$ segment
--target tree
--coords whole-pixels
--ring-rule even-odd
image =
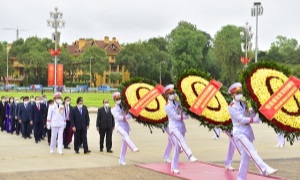
[[[300,51],[297,40],[292,38],[293,39],[288,39],[287,37],[283,36],[277,36],[276,39],[276,41],[271,44],[271,47],[267,54],[270,58],[270,59],[283,63],[296,64],[300,62],[300,56],[299,58],[300,52]]]
[[[221,72],[221,80],[223,84],[228,86],[237,80],[238,74],[243,67],[241,61],[240,63],[241,54],[242,56],[241,45],[241,39],[240,34],[241,28],[238,27],[233,25],[228,25],[223,27],[222,26],[221,30],[216,33],[214,40],[214,52],[216,56],[217,59],[219,60],[222,71]]]
[[[206,36],[203,32],[197,29],[196,25],[194,25],[185,21],[180,21],[175,29],[174,28],[167,37],[168,42],[169,42],[168,46],[168,50],[170,54],[172,61],[172,74],[175,75],[179,74],[183,69],[191,69],[189,68],[203,69],[204,59],[203,51],[207,45],[207,41]]]
[[[58,56],[59,61],[58,62],[64,65],[64,71],[68,73],[67,74],[68,78],[67,78],[71,85],[72,83],[74,78],[79,70],[81,63],[78,58],[73,57],[64,46],[63,48],[62,46],[60,54]]]
[[[79,60],[82,64],[81,65],[82,68],[81,69],[83,73],[88,74],[89,74],[90,70],[90,62],[91,64],[91,78],[95,88],[96,86],[96,80],[97,82],[96,74],[102,75],[105,70],[108,70],[109,66],[108,58],[104,50],[99,48],[95,46],[91,46],[87,48],[86,48],[83,53],[79,56]]]
[[[112,84],[115,86],[115,84],[118,80],[120,82],[122,80],[122,76],[121,73],[113,72],[112,71],[109,75],[109,78]]]
[[[24,84],[25,85],[34,84],[38,84],[47,85],[47,64],[53,62],[51,56],[49,52],[49,48],[53,47],[53,44],[51,40],[47,38],[42,39],[35,37],[31,37],[26,39],[26,42],[22,39],[16,40],[18,41],[13,42],[12,47],[10,51],[11,56],[15,56],[22,65],[23,63],[25,75]]]
[[[1,60],[0,67],[0,76],[3,81],[3,83],[5,83],[4,80],[5,82],[6,73],[6,69],[7,53],[7,43],[5,42],[0,42],[0,62]]]
[[[148,41],[132,43],[124,45],[122,50],[117,56],[117,63],[120,65],[124,65],[126,69],[130,72],[131,77],[141,77],[151,79],[159,83],[160,65],[161,63],[162,69],[167,69],[167,71],[162,71],[162,80],[165,76],[167,79],[170,66],[170,57],[167,52],[160,50],[156,43],[152,40],[150,42]]]

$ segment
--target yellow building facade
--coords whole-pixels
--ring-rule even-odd
[[[118,65],[116,63],[116,58],[117,54],[121,51],[122,48],[118,41],[117,41],[115,37],[114,37],[110,40],[108,36],[104,36],[104,40],[97,40],[85,39],[81,38],[73,43],[72,45],[67,45],[67,49],[71,55],[72,55],[76,58],[77,57],[88,47],[92,46],[96,46],[101,49],[105,50],[107,57],[108,55],[109,63],[109,69],[102,74],[97,74],[96,77],[97,81],[96,82],[96,86],[107,85],[111,86],[112,87],[118,87],[120,83],[121,83],[130,79],[130,74],[127,70],[126,71],[124,66]],[[118,73],[121,75],[122,79],[121,81],[112,82],[109,75],[113,73]]]

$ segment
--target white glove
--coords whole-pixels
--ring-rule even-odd
[[[254,111],[252,107],[249,108],[249,113],[253,113]]]
[[[253,123],[259,123],[260,121],[259,114],[257,112],[255,116],[253,119]]]
[[[50,122],[47,122],[47,129],[50,130]]]

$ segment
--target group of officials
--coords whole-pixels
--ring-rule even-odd
[[[85,154],[90,153],[87,142],[87,132],[90,120],[87,107],[83,105],[83,100],[80,96],[76,102],[76,106],[70,106],[70,97],[65,97],[63,102],[61,93],[55,93],[53,100],[47,101],[45,97],[38,97],[29,99],[27,96],[21,98],[21,102],[16,98],[1,97],[2,101],[0,104],[0,123],[2,131],[19,134],[21,126],[21,133],[24,138],[31,138],[32,128],[33,126],[35,142],[37,143],[45,137],[46,132],[51,139],[50,144],[50,153],[54,153],[57,141],[57,154],[63,154],[62,149],[70,149],[68,146],[74,133],[74,147],[75,153],[79,154],[79,148],[82,143]],[[228,153],[225,164],[225,168],[229,170],[235,170],[231,166],[231,162],[235,148],[241,153],[241,162],[237,179],[244,180],[246,177],[250,158],[252,159],[261,173],[268,176],[277,172],[277,169],[273,169],[264,162],[258,154],[253,144],[254,136],[251,126],[252,123],[259,123],[260,119],[258,115],[242,101],[243,96],[241,83],[235,83],[229,87],[228,92],[233,99],[228,109],[233,125],[233,130],[227,133],[230,139]],[[128,121],[132,117],[126,108],[121,105],[121,93],[117,92],[112,95],[115,105],[110,109],[108,99],[103,99],[103,107],[98,109],[96,124],[96,128],[100,135],[100,152],[103,152],[104,146],[104,139],[106,135],[106,151],[112,154],[112,133],[114,129],[122,136],[122,143],[119,161],[120,165],[126,165],[125,159],[127,148],[134,152],[140,151],[134,144],[129,136],[130,127]],[[197,160],[193,155],[185,140],[186,129],[184,120],[190,118],[182,109],[179,101],[176,101],[176,94],[174,89],[174,85],[167,85],[164,90],[164,94],[167,100],[165,110],[168,117],[168,125],[165,129],[169,137],[168,144],[164,157],[165,161],[171,164],[171,172],[176,174],[180,173],[178,169],[179,156],[180,152],[184,152],[190,162],[196,162]],[[175,148],[172,160],[168,159],[173,145]]]
[[[58,92],[54,94],[53,99],[47,100],[46,95],[34,97],[22,96],[20,100],[16,97],[12,97],[2,96],[0,106],[0,128],[2,132],[6,131],[8,133],[15,134],[19,137],[20,133],[24,139],[32,139],[32,133],[36,144],[43,140],[48,139],[48,144],[50,147],[50,153],[54,153],[56,146],[58,154],[63,154],[63,149],[71,149],[69,146],[72,141],[74,133],[74,150],[76,154],[79,154],[79,148],[83,147],[84,154],[87,154],[91,152],[88,147],[87,138],[87,133],[90,121],[88,109],[83,103],[83,98],[78,96],[75,106],[71,106],[71,98],[67,96],[62,100],[62,94]],[[100,151],[103,151],[103,146],[105,135],[106,137],[106,147],[108,153],[112,153],[112,132],[115,126],[113,117],[107,99],[103,100],[104,107],[98,109],[97,125],[97,129],[100,135]]]

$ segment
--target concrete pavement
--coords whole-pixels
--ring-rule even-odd
[[[88,144],[92,154],[84,155],[82,149],[79,155],[75,154],[73,148],[73,141],[71,144],[71,150],[63,150],[64,155],[50,154],[48,144],[46,141],[36,144],[33,139],[24,139],[19,136],[9,134],[5,132],[0,132],[0,173],[8,172],[31,171],[45,170],[83,168],[119,166],[118,161],[121,145],[121,136],[114,130],[113,137],[113,153],[109,154],[105,152],[99,152],[99,135],[95,127],[96,121],[96,112],[97,108],[89,108],[90,112],[91,125],[88,131]],[[144,163],[149,163],[162,162],[162,158],[167,142],[167,135],[158,129],[153,129],[152,135],[148,128],[130,119],[131,131],[130,136],[134,143],[141,151],[137,153],[133,153],[128,148],[126,159],[127,164]],[[226,135],[222,133],[220,140],[212,140],[214,134],[206,129],[199,125],[198,121],[191,119],[185,121],[187,129],[186,140],[194,155],[201,161],[222,163],[226,156],[228,144],[228,139]],[[259,154],[264,160],[271,159],[300,158],[300,142],[295,142],[293,146],[287,145],[282,149],[274,147],[277,143],[276,132],[265,124],[256,124],[251,127],[253,127],[256,139],[255,144]],[[241,156],[236,152],[234,157],[234,161],[239,161]],[[182,153],[179,160],[187,163],[187,159]]]

